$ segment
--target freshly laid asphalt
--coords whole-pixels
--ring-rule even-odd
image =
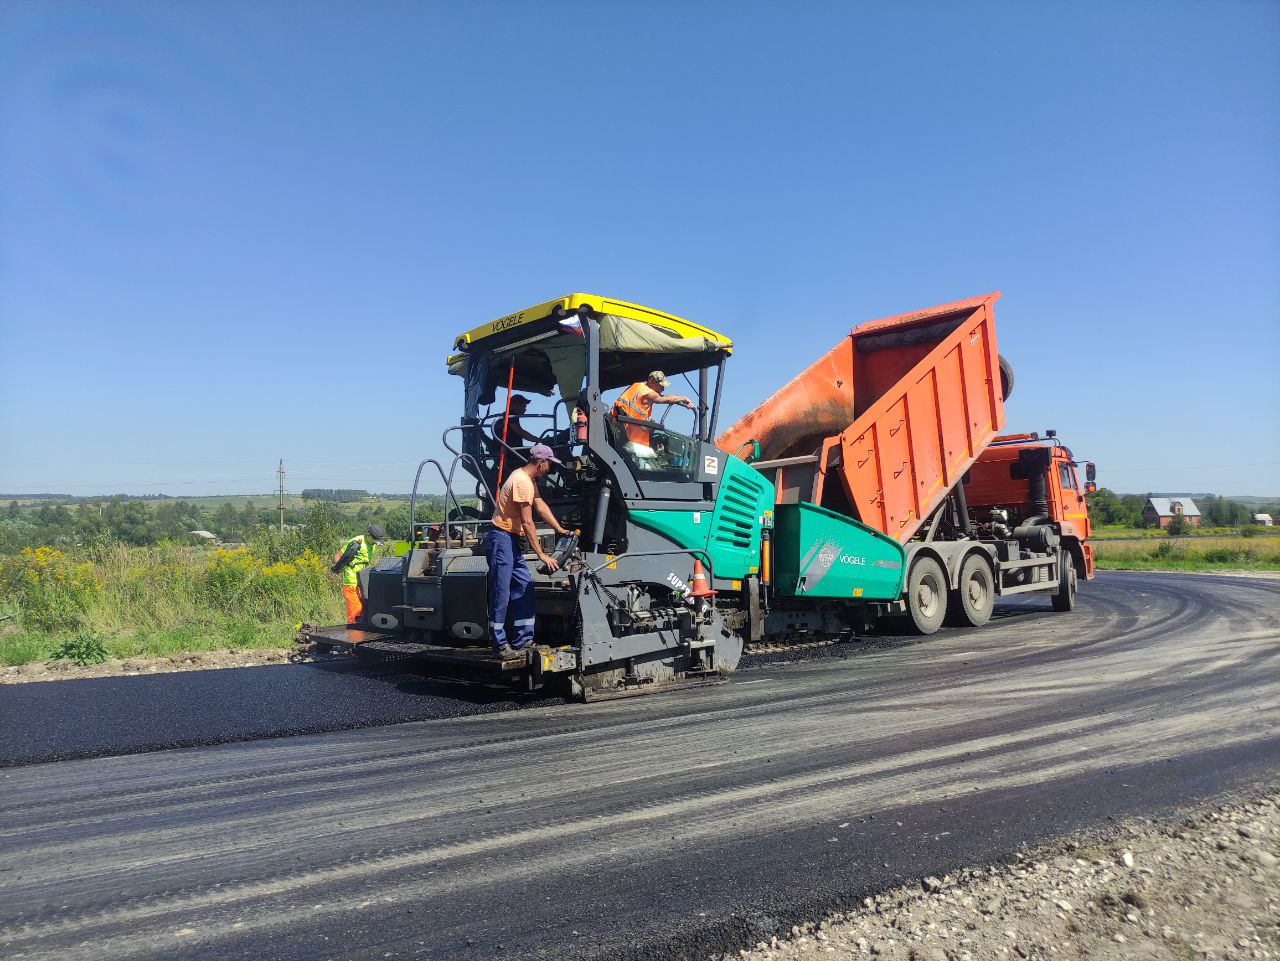
[[[1019,846],[1126,815],[1152,812],[1280,777],[1280,581],[1174,575],[1107,574],[1082,587],[1078,611],[1054,615],[1039,597],[1003,604],[993,623],[978,631],[947,630],[920,643],[755,666],[721,687],[594,705],[538,704],[510,713],[501,702],[455,704],[466,716],[331,733],[15,767],[0,772],[0,955],[30,958],[503,958],[708,957],[839,909],[903,880],[1006,859]],[[359,702],[412,695],[387,677],[299,668],[252,669],[252,673],[324,677],[305,684],[358,682],[363,695],[325,708],[359,710]],[[259,707],[271,688],[264,684],[232,703],[206,692],[199,708],[216,716]],[[270,735],[287,730],[288,697],[276,697]],[[70,692],[94,681],[27,685]]]
[[[497,689],[471,688],[429,680],[396,667],[369,668],[348,660],[298,665],[281,665],[6,685],[0,688],[0,767],[342,730],[507,710],[534,702]]]

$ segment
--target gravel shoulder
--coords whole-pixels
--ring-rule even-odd
[[[235,668],[281,664],[290,661],[291,648],[248,648],[184,653],[159,657],[136,657],[109,660],[99,664],[77,665],[68,660],[36,661],[0,669],[0,684],[157,674],[201,670]]]
[[[723,958],[756,961],[797,958],[877,958],[886,961],[1004,961],[1008,959],[1052,959],[1207,961],[1280,957],[1280,789],[1273,788],[1229,803],[1201,806],[1167,818],[1132,820],[1103,833],[1084,834],[1019,856],[1011,865],[973,868],[866,898],[860,909],[792,928],[790,938],[775,938]]]
[[[1267,569],[1201,569],[1195,570],[1117,567],[1099,565],[1099,570],[1105,572],[1120,572],[1171,575],[1198,575],[1253,578],[1267,580],[1280,580],[1280,571]]]

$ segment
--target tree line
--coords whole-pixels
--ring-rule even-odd
[[[1118,494],[1106,488],[1101,488],[1087,496],[1090,518],[1095,525],[1110,525],[1136,528],[1145,526],[1143,510],[1149,495]],[[1209,495],[1193,498],[1201,513],[1201,527],[1244,527],[1252,524],[1254,510],[1247,506],[1219,495]]]
[[[193,541],[192,530],[208,530],[224,542],[244,541],[278,524],[278,512],[274,505],[247,500],[240,508],[227,501],[214,510],[183,500],[109,500],[97,503],[81,503],[73,507],[61,503],[21,506],[14,499],[0,514],[0,553],[12,554],[24,547],[81,545],[114,541],[132,546],[147,546],[165,541],[187,543]],[[407,501],[378,504],[364,503],[354,507],[321,500],[303,508],[286,508],[285,525],[292,528],[315,527],[323,512],[325,525],[354,535],[375,521],[383,525],[393,539],[409,538],[409,511]],[[439,520],[443,515],[443,497],[426,496],[419,499],[418,513],[421,520]]]

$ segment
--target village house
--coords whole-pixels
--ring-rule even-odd
[[[1201,522],[1201,514],[1194,501],[1187,497],[1159,497],[1153,496],[1148,498],[1143,509],[1143,520],[1146,525],[1166,529],[1177,515],[1183,517],[1187,526],[1199,526]]]

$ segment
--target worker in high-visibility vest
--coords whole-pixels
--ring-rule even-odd
[[[649,374],[646,381],[633,384],[613,403],[614,416],[623,416],[647,421],[652,420],[652,409],[654,405],[677,404],[691,409],[695,406],[689,398],[679,395],[668,395],[664,393],[669,381],[663,371],[655,370]],[[650,429],[644,425],[622,422],[622,426],[627,437],[629,447],[640,457],[653,457],[654,453],[650,444],[651,438]]]
[[[351,538],[344,542],[334,557],[335,568],[341,563],[342,590],[348,624],[356,624],[360,619],[364,605],[359,590],[359,573],[373,564],[377,547],[386,537],[385,528],[375,523],[369,525],[365,533]]]

